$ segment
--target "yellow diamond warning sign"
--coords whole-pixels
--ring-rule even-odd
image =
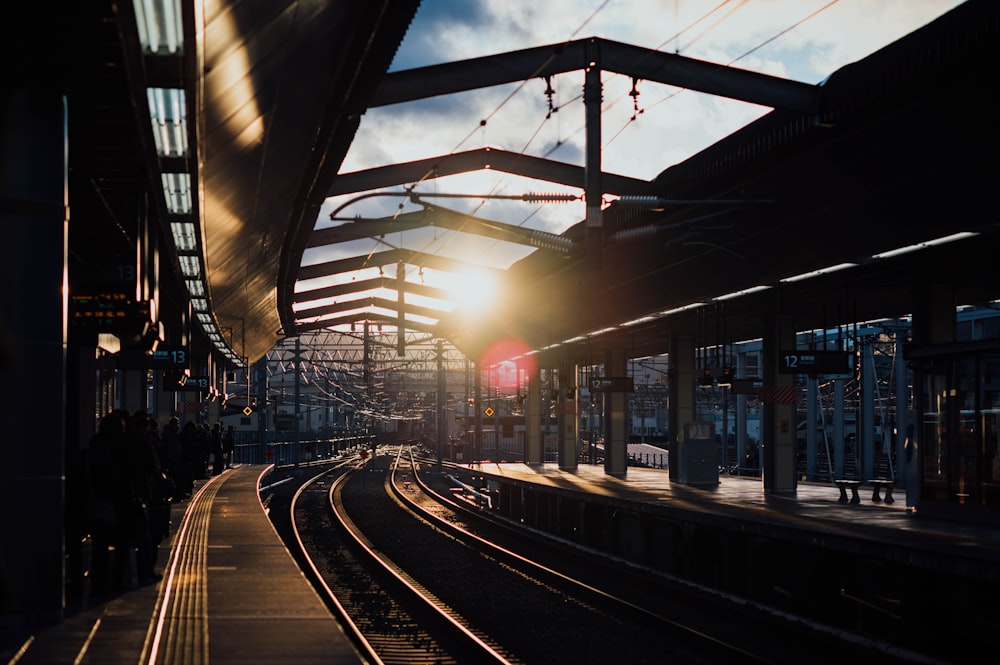
[[[250,416],[253,412],[252,408],[248,406],[245,406],[243,410],[243,414],[246,416]]]
[[[495,412],[493,408],[489,406],[484,410],[484,414],[488,417],[492,417],[493,416]]]

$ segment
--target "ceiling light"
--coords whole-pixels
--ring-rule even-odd
[[[643,316],[636,319],[630,320],[619,325],[622,327],[627,327],[655,320],[658,317],[650,316]]]
[[[161,55],[183,55],[183,37],[182,20],[179,0],[133,0],[133,4],[140,41],[146,54]]]
[[[188,291],[191,296],[205,296],[205,291],[203,283],[197,279],[189,279],[185,280]]]
[[[878,254],[873,255],[873,258],[880,259],[888,258],[938,245],[955,241],[978,235],[978,233],[972,232],[962,232],[899,248]]]
[[[200,262],[198,256],[188,255],[180,255],[179,260],[182,274],[186,277],[191,278],[200,276]]]
[[[615,326],[611,326],[588,333],[587,334],[588,337],[592,337],[597,336],[616,330],[618,328]]]
[[[198,250],[198,245],[196,233],[195,224],[191,222],[172,222],[170,225],[176,248],[179,252],[192,252]]]
[[[761,285],[759,286],[752,287],[720,296],[712,299],[716,301],[722,301],[769,289],[771,287],[767,285]]]
[[[183,89],[147,88],[147,99],[157,153],[162,157],[183,157],[187,155],[188,149],[186,122],[186,110],[185,93]]]
[[[676,308],[659,312],[657,316],[663,317],[693,309],[696,309],[704,305],[704,303],[694,303]]]
[[[786,278],[780,280],[781,282],[786,283],[795,282],[853,267],[858,265],[855,263],[846,262],[832,266],[815,270],[809,272]]]
[[[171,214],[188,214],[192,211],[191,194],[191,178],[189,173],[163,173],[161,177],[167,208]]]

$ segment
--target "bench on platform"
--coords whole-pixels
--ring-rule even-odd
[[[884,502],[890,505],[894,503],[892,495],[893,489],[895,485],[895,481],[886,479],[874,479],[868,482],[872,485],[873,489],[872,502],[878,502],[883,501],[883,499],[880,495],[880,491],[884,488]]]
[[[846,479],[837,479],[833,481],[839,489],[840,493],[840,496],[838,500],[841,503],[847,503],[849,500],[847,494],[847,488],[851,489],[852,495],[849,503],[856,504],[860,503],[860,499],[858,489],[861,484],[860,480]]]

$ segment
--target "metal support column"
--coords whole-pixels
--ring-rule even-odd
[[[436,400],[436,429],[437,433],[436,440],[436,469],[441,470],[443,453],[446,441],[446,433],[447,427],[445,419],[446,386],[443,344],[442,340],[437,340],[435,348],[437,377]]]
[[[543,464],[544,450],[542,432],[542,407],[541,384],[541,368],[535,367],[528,378],[527,393],[524,406],[526,421],[526,439],[525,462],[531,465]]]
[[[807,391],[806,396],[806,426],[805,430],[806,456],[806,476],[808,480],[816,480],[818,475],[817,463],[818,459],[818,431],[816,426],[819,421],[819,393],[818,378],[810,376],[806,380]],[[824,426],[823,438],[826,439]]]
[[[859,409],[857,416],[857,428],[856,438],[858,449],[859,459],[863,464],[862,478],[871,479],[875,477],[874,466],[874,453],[876,445],[874,416],[875,412],[875,372],[872,339],[866,336],[860,343],[860,353],[861,395]]]
[[[295,340],[294,365],[295,378],[294,389],[294,402],[293,406],[294,420],[292,458],[293,464],[296,469],[299,465],[301,433],[301,410],[300,399],[301,369],[301,354],[300,337],[297,336]]]
[[[588,258],[591,262],[592,269],[596,270],[600,269],[603,238],[603,227],[601,205],[603,193],[601,178],[602,170],[601,144],[602,140],[601,113],[602,94],[600,41],[594,39],[588,45],[588,59],[589,65],[585,71],[584,95],[586,136],[585,147],[585,197],[586,205],[585,238]]]
[[[843,478],[845,474],[846,451],[845,453],[846,439],[844,425],[844,405],[845,387],[843,379],[834,379],[834,408],[832,428],[832,433],[834,448],[834,472],[836,477]]]
[[[627,469],[627,431],[626,414],[627,392],[605,392],[605,471],[608,475],[619,476],[625,476]],[[627,360],[624,350],[613,350],[605,354],[605,374],[610,377],[624,377],[627,373]]]

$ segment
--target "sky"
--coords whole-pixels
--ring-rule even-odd
[[[424,0],[390,68],[395,71],[552,44],[594,36],[811,84],[820,84],[828,75],[929,23],[962,2],[948,0]],[[552,113],[542,79],[367,110],[343,165],[342,173],[491,146],[582,166],[584,153],[583,72],[573,72],[553,77]],[[604,71],[602,115],[602,170],[648,180],[765,114],[771,109],[640,80],[633,98],[631,78]],[[396,246],[472,258],[504,268],[525,253],[509,246],[498,251],[496,242],[432,231],[385,239],[390,245],[373,240],[329,249],[307,250],[304,265]],[[448,207],[506,223],[559,233],[585,217],[584,203],[536,206],[518,202],[482,199],[448,200]],[[582,192],[492,171],[419,182],[415,192],[518,194],[530,191]],[[329,211],[344,205],[343,216],[380,217],[413,208],[399,198],[379,197],[353,202],[357,194],[326,201],[316,227],[330,226]]]

